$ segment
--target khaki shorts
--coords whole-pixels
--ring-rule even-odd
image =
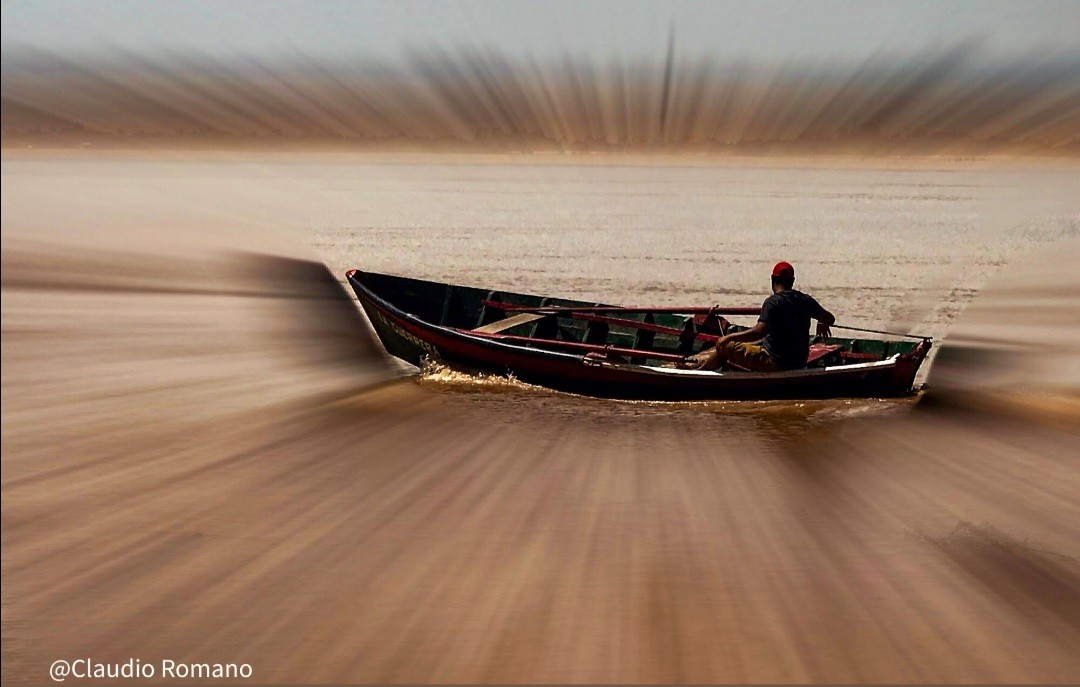
[[[766,350],[758,344],[742,342],[728,342],[720,347],[721,357],[736,366],[757,372],[776,372],[780,370]]]

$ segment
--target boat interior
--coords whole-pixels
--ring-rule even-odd
[[[746,328],[729,321],[726,316],[754,317],[758,308],[731,308],[710,312],[710,308],[637,308],[476,288],[375,273],[355,273],[355,278],[382,300],[426,322],[475,336],[544,350],[600,354],[634,364],[657,365],[674,362],[711,346],[722,334]],[[875,339],[833,337],[826,340],[813,339],[807,367],[820,367],[880,361],[914,350],[918,342]]]

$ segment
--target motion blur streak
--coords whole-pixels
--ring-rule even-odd
[[[1075,47],[1076,3],[590,3],[586,10],[548,3],[37,3],[2,2],[2,446],[2,682],[42,684],[52,660],[249,663],[255,683],[468,682],[1080,683],[1080,308],[1076,156],[1080,153],[1080,60]],[[769,265],[782,258],[799,265],[800,283],[850,325],[916,332],[944,340],[924,394],[910,399],[764,403],[620,403],[560,395],[500,377],[477,377],[435,362],[413,378],[385,356],[340,280],[348,267],[607,302],[760,304]],[[1036,249],[1033,263],[1013,265],[1017,253]]]
[[[1004,393],[1015,398],[1025,391],[1031,391],[1044,398],[1049,394],[1064,400],[1076,396],[1080,383],[1080,311],[1075,305],[1080,297],[1080,281],[1073,266],[1080,264],[1080,240],[1066,240],[1051,243],[1012,267],[1006,277],[991,284],[953,327],[934,370],[933,384],[935,398],[950,404],[963,404],[973,401],[984,401]]]
[[[860,404],[872,417],[848,419],[845,404],[614,404],[509,386],[473,394],[432,381],[382,383],[392,375],[325,268],[309,263],[208,251],[197,261],[5,241],[3,251],[3,657],[5,682],[40,682],[49,661],[64,656],[249,662],[259,682],[586,681],[1069,682],[1080,673],[1080,487],[1076,466],[1076,386],[1055,389],[1067,422],[1032,422],[1028,411]],[[1075,335],[1062,354],[1075,360]],[[1075,327],[1075,303],[1062,316]]]
[[[4,135],[78,134],[135,134],[180,137],[296,137],[336,140],[488,141],[497,146],[522,147],[659,144],[764,149],[895,151],[1026,152],[1077,154],[1080,140],[1080,56],[1059,53],[1004,60],[983,53],[976,42],[909,55],[879,54],[860,62],[717,60],[707,56],[681,56],[673,29],[665,54],[631,59],[565,56],[540,60],[508,55],[490,47],[407,48],[405,60],[386,63],[374,58],[321,60],[300,55],[258,60],[242,55],[227,58],[172,53],[70,55],[34,48],[13,48],[3,54],[0,105]]]

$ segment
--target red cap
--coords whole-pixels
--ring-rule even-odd
[[[790,263],[781,261],[773,267],[772,274],[773,277],[787,277],[794,278],[794,268]]]

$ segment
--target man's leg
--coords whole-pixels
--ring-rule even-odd
[[[737,342],[728,346],[725,362],[753,372],[775,372],[779,370],[769,354],[762,346],[752,343]]]
[[[720,345],[687,358],[687,368],[708,371],[714,371],[729,363],[744,369],[757,372],[775,372],[779,369],[764,348],[756,344],[740,342],[728,342]]]

